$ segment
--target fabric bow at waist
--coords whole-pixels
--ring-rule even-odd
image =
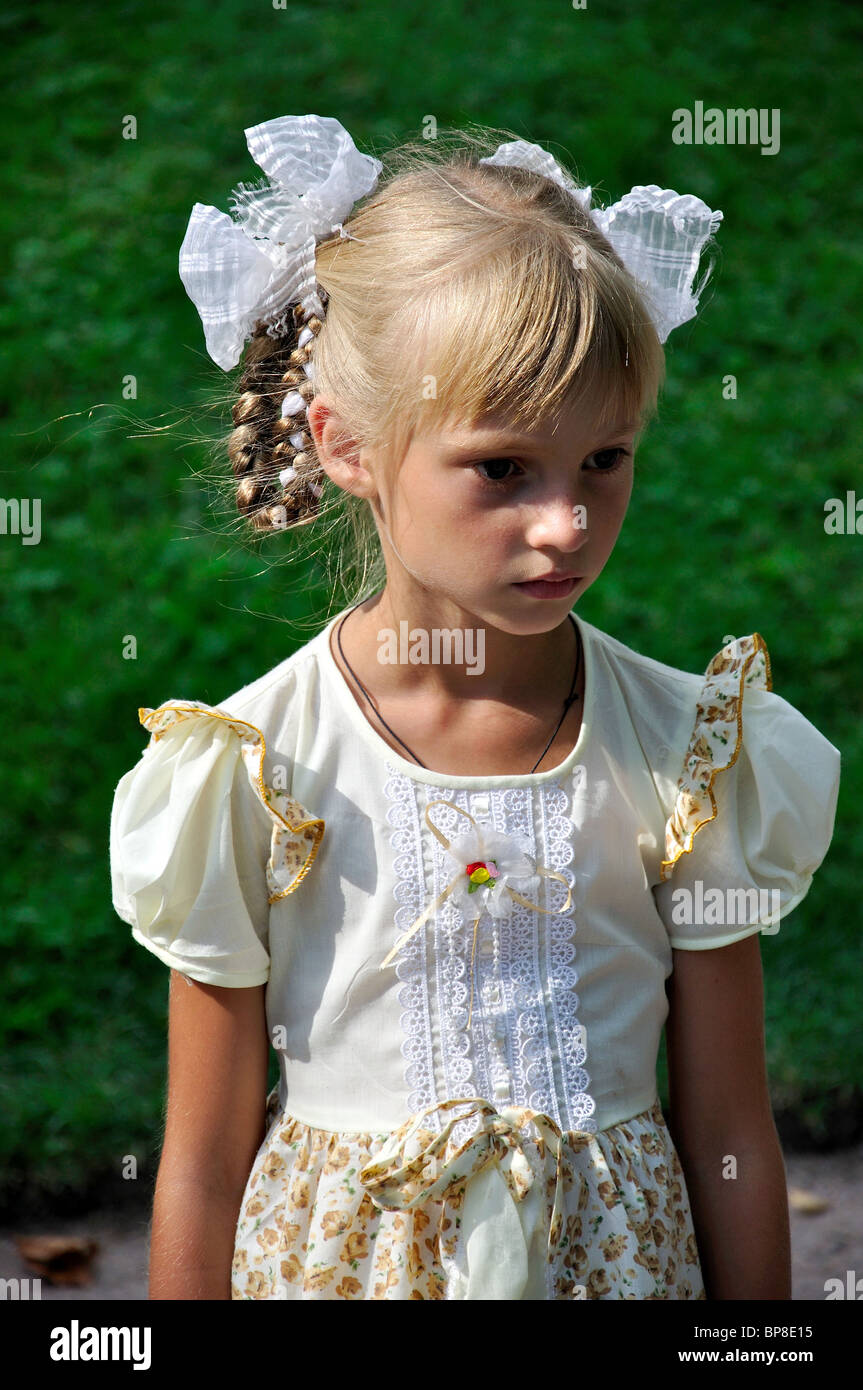
[[[546,1198],[542,1164],[535,1170],[526,1154],[522,1130],[533,1123],[541,1137],[538,1152],[543,1141],[556,1160],[552,1217],[548,1230],[547,1257],[550,1262],[561,1239],[564,1165],[563,1132],[550,1116],[524,1107],[496,1108],[481,1097],[455,1098],[427,1107],[393,1132],[372,1160],[357,1175],[374,1204],[387,1210],[411,1210],[434,1198],[441,1198],[451,1223],[449,1234],[440,1236],[441,1261],[450,1279],[448,1298],[514,1300],[525,1298],[545,1299],[545,1268],[530,1269],[529,1251]],[[422,1127],[429,1113],[467,1106],[466,1112],[451,1117],[437,1134]],[[451,1137],[455,1124],[473,1117],[479,1118],[479,1128],[459,1146]],[[589,1146],[596,1136],[583,1130],[568,1133],[568,1142],[580,1148]]]

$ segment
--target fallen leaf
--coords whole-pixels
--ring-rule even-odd
[[[88,1237],[43,1235],[39,1236],[15,1236],[14,1240],[20,1254],[31,1269],[52,1284],[79,1286],[89,1283],[91,1279],[91,1261],[100,1248],[97,1240]]]
[[[788,1198],[791,1209],[807,1215],[814,1215],[830,1209],[831,1205],[830,1201],[813,1192],[798,1187],[788,1187]]]

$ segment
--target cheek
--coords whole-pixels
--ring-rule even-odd
[[[603,490],[596,488],[592,498],[587,499],[588,511],[589,515],[592,501],[598,529],[605,533],[615,533],[619,530],[627,511],[632,492],[632,480],[631,476],[614,484],[607,483]]]
[[[625,514],[625,506],[607,507],[603,509],[598,527],[599,535],[605,547],[610,547],[614,545],[621,530]]]
[[[447,574],[458,572],[465,580],[480,581],[491,570],[498,568],[523,547],[521,523],[516,513],[501,508],[477,507],[475,500],[452,497],[447,507],[435,506],[433,496],[412,501],[410,520],[405,515],[402,535],[415,560]]]
[[[405,522],[431,524],[458,514],[464,509],[465,492],[438,471],[431,468],[414,467],[409,471],[404,469],[399,477],[395,500],[398,512]]]
[[[512,526],[512,517],[499,507],[495,508],[468,479],[428,474],[415,476],[399,496],[400,516],[404,525],[434,532],[446,543],[461,544],[469,537],[472,545],[481,535],[487,537],[496,532],[503,533],[508,524]]]

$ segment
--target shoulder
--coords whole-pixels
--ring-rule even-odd
[[[297,714],[305,704],[313,699],[320,678],[321,648],[327,637],[327,630],[323,629],[296,651],[260,676],[235,689],[218,701],[218,708],[238,721],[244,721],[262,732],[277,733],[279,724]]]
[[[677,762],[675,781],[682,770],[681,758],[710,749],[709,761],[717,767],[730,765],[744,738],[749,751],[772,740],[789,747],[802,743],[815,745],[820,753],[838,753],[796,707],[773,690],[772,666],[766,641],[758,631],[739,638],[728,638],[721,647],[705,646],[706,665],[699,672],[678,668],[637,651],[580,619],[595,659],[595,676],[606,699],[611,686],[619,695],[633,723],[644,737],[643,746],[656,748]]]
[[[663,694],[671,701],[684,702],[700,689],[704,676],[663,662],[636,650],[579,617],[579,622],[586,635],[592,653],[606,673],[612,675],[628,687]]]
[[[803,899],[832,839],[842,754],[796,707],[773,691],[771,664],[764,638],[758,632],[728,641],[710,660],[687,710],[689,732],[670,805],[663,785],[663,800],[670,811],[665,826],[665,854],[654,896],[671,934],[671,945],[683,949],[706,949],[742,938],[751,930],[773,925]],[[745,917],[739,917],[741,894],[746,896]]]
[[[634,742],[641,750],[651,775],[665,781],[664,794],[669,794],[677,780],[683,755],[692,730],[696,708],[704,683],[704,674],[679,668],[638,651],[579,617],[585,641],[585,659],[591,696],[608,729],[624,727],[635,732]]]
[[[123,775],[116,787],[111,816],[111,851],[117,911],[128,921],[143,922],[146,909],[160,901],[180,915],[211,874],[216,898],[225,884],[256,882],[260,909],[294,891],[315,858],[324,830],[324,822],[295,798],[292,785],[292,726],[300,727],[307,689],[315,680],[317,638],[275,667],[212,705],[196,699],[168,699],[156,708],[139,707],[138,720],[151,736],[136,763]]]
[[[207,754],[198,764],[200,772],[217,753],[231,751],[236,760],[241,754],[253,780],[260,780],[271,752],[278,746],[282,763],[293,743],[292,734],[302,723],[304,710],[313,697],[316,675],[317,638],[265,673],[212,703],[194,698],[168,698],[156,707],[139,707],[138,720],[150,735],[150,741],[142,753],[140,766],[162,766],[175,753],[187,761],[195,747]]]
[[[728,640],[711,654],[702,673],[688,671],[654,660],[585,623],[588,657],[594,661],[594,695],[606,726],[624,730],[618,737],[632,761],[629,772],[644,764],[656,790],[658,809],[664,818],[664,849],[652,889],[673,947],[701,950],[733,942],[764,926],[771,927],[803,899],[832,839],[842,755],[800,710],[773,690],[773,674],[766,641],[759,632]],[[737,899],[729,905],[726,896],[746,893],[746,914],[741,918]]]

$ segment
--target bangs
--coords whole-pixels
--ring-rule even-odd
[[[664,373],[665,355],[645,306],[629,273],[604,257],[592,273],[576,269],[571,255],[545,235],[520,256],[499,255],[494,264],[475,266],[460,275],[438,276],[434,289],[418,288],[403,305],[396,330],[402,366],[389,410],[391,443],[401,451],[411,434],[431,432],[450,420],[472,426],[488,415],[500,416],[522,430],[554,418],[564,406],[584,404],[600,427],[619,419],[646,421],[654,412]],[[392,438],[399,420],[398,439]]]

